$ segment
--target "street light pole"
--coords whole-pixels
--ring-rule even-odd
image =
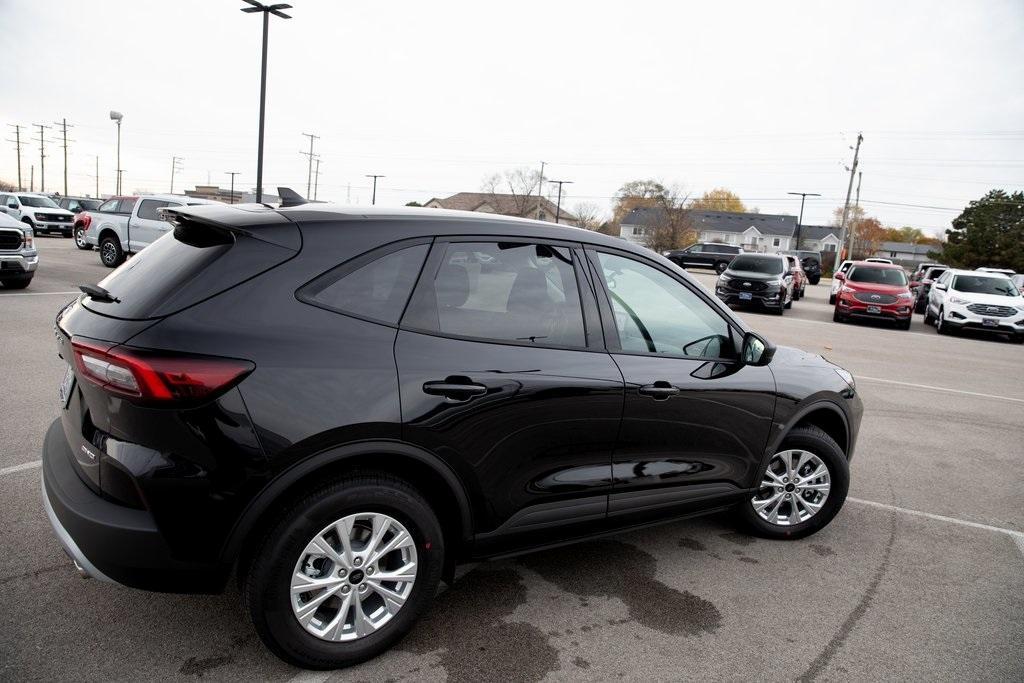
[[[822,195],[815,193],[789,192],[786,194],[801,196],[801,204],[800,213],[797,226],[796,235],[796,250],[800,249],[801,234],[802,228],[802,219],[803,215],[805,198],[808,196],[820,197]]]
[[[248,13],[263,12],[263,18],[260,100],[259,114],[258,147],[256,188],[256,202],[261,204],[263,191],[262,186],[264,146],[264,134],[266,87],[267,54],[269,23],[270,14],[286,19],[292,18],[280,10],[292,8],[290,4],[276,4],[268,6],[254,0],[242,0],[251,6],[240,8],[242,12]]]
[[[372,201],[372,205],[375,205],[376,188],[377,184],[377,179],[387,177],[383,175],[378,175],[368,174],[364,177],[372,178],[373,180]]]
[[[121,195],[121,173],[120,152],[121,130],[121,124],[123,117],[122,113],[113,110],[109,112],[110,119],[115,121],[117,126],[117,141],[116,164],[116,168],[117,178],[115,186],[115,195]]]
[[[560,217],[560,205],[562,194],[562,186],[565,184],[572,184],[573,181],[555,180],[550,180],[547,182],[558,185],[558,189],[556,207],[556,224],[559,223]]]
[[[235,176],[239,174],[239,172],[224,172],[229,175],[230,175],[231,179],[230,184],[230,204],[234,204],[235,202],[234,185],[235,187]]]

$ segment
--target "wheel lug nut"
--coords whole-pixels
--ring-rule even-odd
[[[354,560],[354,564],[357,568],[358,567],[362,565],[362,558],[356,557]]]
[[[778,489],[777,489],[779,493],[782,493],[784,489],[782,488],[784,487],[778,487]]]
[[[343,585],[341,589],[341,593],[345,594],[349,593],[351,589],[349,585]]]
[[[366,584],[361,584],[358,589],[360,593],[365,593],[367,589],[367,588]]]
[[[342,568],[340,568],[337,573],[339,577],[340,577],[344,578],[347,574],[347,573],[346,569]]]
[[[782,479],[783,483],[788,483],[789,481],[788,477],[785,477]]]
[[[366,575],[371,575],[374,573],[374,569],[372,566],[368,566],[365,571]]]

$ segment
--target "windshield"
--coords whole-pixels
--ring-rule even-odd
[[[27,196],[19,195],[22,204],[26,206],[38,208],[59,208],[55,202],[46,197]]]
[[[988,277],[968,275],[959,275],[954,278],[952,289],[962,292],[1006,296],[1018,296],[1019,292],[1009,278]]]
[[[731,270],[744,271],[765,274],[779,274],[783,273],[783,260],[777,257],[744,255],[740,255],[733,259],[729,266]]]
[[[867,266],[860,266],[852,269],[848,275],[848,281],[855,282],[896,286],[906,286],[908,282],[906,275],[903,270],[892,268],[878,268]]]

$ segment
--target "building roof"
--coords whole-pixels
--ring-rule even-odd
[[[503,215],[533,217],[536,212],[536,197],[531,195],[519,195],[477,192],[460,192],[445,198],[433,198],[424,204],[436,202],[444,209],[467,211],[477,211],[482,205],[490,205],[496,213]],[[546,198],[542,198],[542,207],[545,212],[553,216],[559,212],[557,205]],[[560,211],[560,216],[569,221],[576,221],[577,217],[563,207]]]
[[[830,234],[834,235],[838,240],[840,229],[837,227],[831,226],[802,225],[800,229],[801,239],[820,240],[826,237]]]
[[[793,236],[797,220],[795,216],[754,213],[745,213],[703,210],[684,210],[696,231],[713,231],[735,233],[742,233],[752,227],[764,235]],[[660,207],[639,207],[630,211],[622,221],[623,224],[646,226],[656,225],[663,220],[665,210]]]
[[[910,253],[916,255],[927,255],[929,252],[941,249],[934,244],[921,244],[898,242],[882,242],[875,251],[880,252],[897,252]]]

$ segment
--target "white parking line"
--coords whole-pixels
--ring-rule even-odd
[[[289,680],[289,683],[322,683],[330,678],[333,672],[329,671],[324,671],[302,670],[295,676]]]
[[[1,476],[27,470],[35,469],[41,466],[41,460],[40,460],[30,462],[4,468],[0,468],[0,476]]]
[[[1024,555],[1024,532],[960,519],[936,514],[919,511],[882,503],[855,498],[849,496],[846,501],[873,507],[898,512],[902,514],[910,515],[982,530],[1006,534],[1014,541],[1022,555]]]
[[[33,296],[56,295],[77,295],[82,293],[76,290],[76,291],[41,292],[32,292],[6,293],[0,294],[0,298],[7,298],[18,297]]]
[[[1020,403],[1024,403],[1024,399],[963,390],[919,384],[859,375],[854,375],[857,381],[864,381],[891,384],[927,390],[995,399],[1003,402],[1007,401]]]

